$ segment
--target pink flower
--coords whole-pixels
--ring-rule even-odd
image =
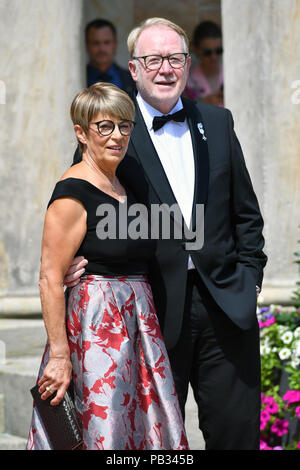
[[[300,449],[300,440],[297,445],[297,449]]]
[[[267,422],[268,421],[262,421],[261,419],[260,426],[260,430],[262,431],[266,428]]]
[[[264,322],[260,321],[257,323],[259,323],[259,327],[260,329],[266,327],[268,327],[276,322],[276,321],[275,317],[273,317],[269,319]]]
[[[275,414],[278,413],[279,409],[278,404],[277,404],[272,396],[268,397],[266,397],[263,402],[267,405],[265,409],[267,411],[271,414]]]
[[[268,410],[265,410],[261,411],[261,419],[260,430],[264,430],[267,424],[271,417],[270,412],[269,414]]]
[[[280,446],[277,446],[272,449],[274,450],[282,450],[284,449]]]
[[[296,414],[299,419],[300,419],[300,406],[296,408],[295,411]]]
[[[284,420],[276,419],[271,428],[271,431],[275,434],[280,437],[283,435],[288,433],[288,430],[289,424],[287,420]]]
[[[293,391],[289,391],[291,390],[287,391],[285,395],[283,396],[283,400],[284,400],[288,401],[287,406],[290,406],[290,404],[300,402],[300,391],[292,390]]]
[[[271,446],[270,448],[265,441],[261,440],[260,441],[260,450],[271,450]]]

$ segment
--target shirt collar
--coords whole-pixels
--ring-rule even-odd
[[[165,114],[163,113],[162,113],[158,110],[154,108],[142,98],[142,97],[139,92],[136,97],[138,104],[145,122],[146,126],[148,130],[152,130],[153,129],[152,125],[153,121],[154,116],[161,116]],[[182,109],[183,107],[182,101],[180,97],[176,104],[168,114],[172,114]]]

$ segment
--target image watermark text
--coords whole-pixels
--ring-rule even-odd
[[[192,251],[202,249],[204,241],[204,204],[196,204],[194,216],[194,225],[193,230],[187,227],[178,204],[176,203],[170,206],[167,204],[152,204],[149,209],[145,204],[136,203],[128,206],[126,196],[123,203],[118,205],[118,214],[115,205],[109,204],[100,204],[96,211],[96,216],[101,217],[96,227],[96,232],[97,236],[100,240],[111,239],[117,239],[124,240],[128,238],[132,240],[143,239],[161,240],[175,239],[182,240],[185,245],[185,249]]]

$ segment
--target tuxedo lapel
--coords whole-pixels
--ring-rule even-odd
[[[192,216],[192,230],[194,231],[196,227],[196,204],[206,204],[207,200],[209,177],[209,160],[208,147],[205,135],[205,129],[202,116],[199,110],[193,102],[186,100],[182,98],[183,105],[186,112],[191,135],[193,150],[195,169],[195,179],[194,194]],[[202,124],[204,131],[204,133],[199,132]]]
[[[140,110],[137,102],[135,102],[136,112],[135,121],[136,119],[136,125],[131,137],[131,143],[135,150],[147,176],[162,203],[166,203],[170,206],[177,202],[157,153],[150,136]]]

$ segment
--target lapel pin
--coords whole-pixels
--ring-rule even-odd
[[[202,123],[198,123],[197,126],[202,136],[202,140],[206,141],[207,140],[207,136],[206,138],[204,130],[203,125]]]

